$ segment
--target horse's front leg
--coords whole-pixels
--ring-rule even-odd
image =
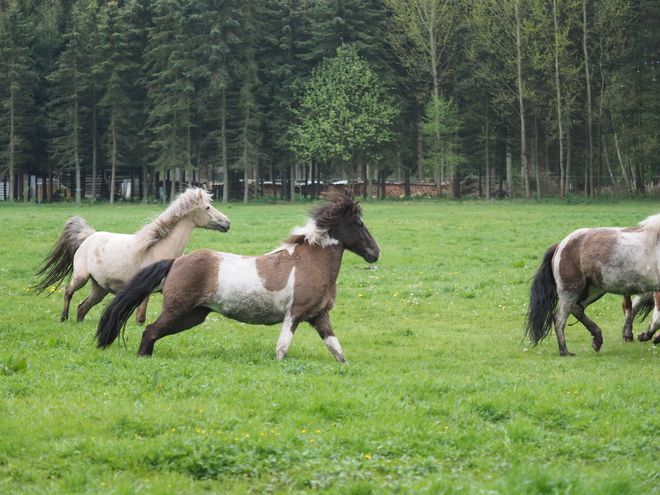
[[[279,338],[276,347],[276,358],[279,360],[283,359],[287,354],[294,334],[301,319],[295,318],[292,314],[287,314],[283,322]]]
[[[339,342],[332,329],[328,312],[324,312],[319,315],[309,320],[309,322],[317,331],[319,335],[328,349],[339,362],[347,362],[347,361],[343,353]]]
[[[597,352],[599,352],[603,342],[602,332],[599,326],[596,324],[585,314],[584,310],[580,305],[576,305],[573,311],[573,315],[586,327],[593,336],[592,345],[593,349]]]
[[[622,335],[623,341],[627,343],[634,341],[632,330],[634,315],[633,310],[633,303],[630,296],[623,296],[622,308],[624,313],[625,319]]]
[[[148,305],[149,300],[149,296],[147,296],[144,300],[138,307],[136,313],[136,322],[139,324],[144,324],[146,320],[147,307]]]

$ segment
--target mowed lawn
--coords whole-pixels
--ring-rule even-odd
[[[131,319],[126,330],[126,345],[118,342],[106,350],[96,349],[93,338],[104,303],[93,309],[84,323],[60,322],[62,292],[38,296],[28,288],[37,281],[32,276],[69,218],[78,213],[96,230],[133,233],[165,209],[162,205],[0,205],[0,493],[103,493],[191,494],[195,493],[464,494],[641,494],[660,493],[658,462],[660,455],[660,365],[656,348],[649,343],[622,344],[621,297],[608,294],[587,312],[602,327],[605,341],[599,355],[592,350],[590,334],[579,324],[567,327],[567,343],[575,358],[560,358],[554,334],[535,348],[523,340],[529,285],[545,250],[577,227],[631,226],[660,210],[652,201],[589,204],[425,201],[389,202],[364,203],[364,221],[382,248],[381,258],[373,267],[352,253],[346,253],[339,279],[339,296],[330,318],[350,365],[337,364],[311,326],[302,323],[283,362],[274,359],[279,327],[250,326],[227,320],[213,312],[202,326],[157,341],[153,358],[136,358],[142,329]],[[233,221],[229,233],[195,230],[186,251],[207,248],[244,254],[259,254],[274,250],[294,226],[304,225],[307,204],[215,205]],[[147,320],[151,321],[159,314],[160,295],[153,295]],[[87,287],[74,296],[71,314],[89,291]],[[646,323],[636,323],[635,333],[646,329]]]

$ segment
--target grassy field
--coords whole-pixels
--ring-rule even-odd
[[[657,469],[660,450],[658,354],[650,343],[622,344],[621,297],[607,295],[587,312],[602,328],[606,340],[599,355],[591,349],[589,332],[578,324],[567,328],[567,343],[575,358],[560,358],[554,336],[533,349],[522,338],[530,280],[545,250],[577,227],[631,226],[660,209],[654,202],[603,204],[440,202],[375,202],[364,205],[364,220],[382,248],[382,257],[372,270],[352,252],[345,255],[339,282],[339,297],[331,319],[350,365],[338,365],[310,326],[300,325],[285,361],[274,360],[279,328],[243,325],[212,314],[203,325],[157,342],[153,359],[136,358],[142,329],[131,320],[126,331],[128,341],[103,351],[94,347],[93,337],[103,305],[94,308],[84,323],[59,323],[63,295],[37,296],[28,289],[35,281],[32,275],[70,216],[80,214],[97,230],[132,233],[163,210],[163,206],[0,205],[0,493],[194,494],[198,493],[449,494],[660,494]],[[195,230],[186,251],[205,248],[257,255],[275,249],[293,226],[304,225],[306,205],[215,205],[233,220],[229,233]],[[158,315],[160,295],[155,295],[149,308],[150,322]],[[76,306],[89,291],[85,288],[73,298]]]

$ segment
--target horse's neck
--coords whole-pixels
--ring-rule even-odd
[[[151,246],[148,252],[151,257],[158,259],[177,257],[181,256],[184,252],[190,236],[195,226],[194,222],[187,218],[183,218],[173,226],[167,234],[158,242]]]
[[[328,269],[328,273],[334,282],[337,279],[340,269],[344,251],[344,246],[340,243],[339,244],[329,245],[325,247],[318,245],[313,246],[312,249],[317,250],[318,262],[318,266],[326,266]]]

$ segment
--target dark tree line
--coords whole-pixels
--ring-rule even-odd
[[[153,197],[160,180],[171,188],[162,195],[163,202],[175,192],[174,185],[203,175],[224,181],[223,200],[229,200],[235,180],[244,180],[243,200],[262,193],[263,180],[280,180],[282,199],[294,197],[296,180],[319,181],[340,177],[349,181],[416,180],[446,184],[451,197],[459,197],[468,185],[485,198],[495,194],[527,197],[625,191],[642,195],[660,176],[659,100],[660,8],[655,1],[591,0],[111,0],[3,0],[0,5],[0,175],[7,178],[10,199],[24,195],[22,175],[71,174],[76,200],[81,201],[85,175],[109,177],[107,192],[92,182],[92,196],[115,198],[116,175],[140,177],[139,198]]]

